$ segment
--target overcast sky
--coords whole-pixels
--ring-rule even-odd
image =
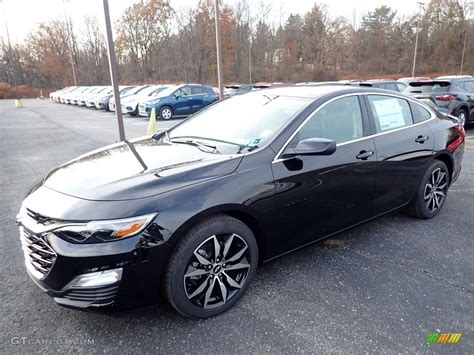
[[[332,15],[336,16],[343,15],[352,21],[355,12],[357,20],[368,11],[385,4],[395,9],[400,16],[406,16],[417,11],[417,0],[329,0],[325,1],[309,0],[247,0],[255,10],[261,2],[272,4],[272,14],[268,17],[278,22],[281,10],[283,10],[284,18],[291,13],[303,13],[311,9],[314,3],[322,4],[326,3]],[[35,28],[37,24],[52,19],[64,19],[63,0],[0,0],[0,21],[0,36],[5,37],[5,18],[7,18],[10,35],[12,42],[21,42],[29,32]],[[66,0],[66,6],[73,23],[80,27],[84,15],[94,15],[103,21],[103,9],[101,0]],[[109,0],[111,15],[113,21],[117,20],[125,8],[138,1],[136,0]],[[199,0],[170,0],[172,7],[177,10],[184,10],[196,6]],[[225,3],[234,4],[237,0],[225,0]]]

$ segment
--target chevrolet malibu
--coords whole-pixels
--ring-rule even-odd
[[[210,317],[228,310],[241,298],[248,288],[259,262],[264,262],[391,211],[403,208],[417,218],[428,219],[436,216],[444,206],[450,185],[459,177],[464,147],[464,130],[458,122],[407,96],[379,89],[331,86],[266,89],[231,98],[210,106],[169,130],[155,135],[111,145],[77,158],[53,170],[30,189],[17,217],[26,268],[33,281],[59,304],[78,309],[110,311],[153,304],[164,296],[177,311],[189,317]]]

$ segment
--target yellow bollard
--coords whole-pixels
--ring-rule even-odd
[[[151,135],[155,134],[156,130],[156,109],[154,108],[152,108],[150,116],[150,118],[147,131],[147,135]]]
[[[22,108],[23,106],[22,101],[20,99],[16,99],[15,102],[15,107],[18,108]]]

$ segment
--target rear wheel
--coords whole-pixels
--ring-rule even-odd
[[[169,262],[166,275],[165,288],[166,297],[173,307],[185,316],[200,318],[210,317],[224,312],[231,308],[243,295],[247,289],[255,273],[258,256],[257,245],[253,233],[243,222],[227,215],[217,215],[195,226],[184,236]]]
[[[165,120],[169,120],[170,119],[173,117],[173,111],[171,107],[167,106],[163,106],[160,110],[159,113],[159,117]]]
[[[445,164],[438,160],[434,160],[425,173],[422,178],[415,194],[413,204],[408,211],[414,216],[421,219],[430,219],[437,215],[443,206],[445,202],[450,181],[449,172]]]
[[[467,110],[465,108],[461,108],[459,111],[458,116],[461,126],[463,126],[464,127],[466,123],[468,115]]]

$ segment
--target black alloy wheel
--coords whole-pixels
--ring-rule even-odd
[[[427,219],[432,218],[437,215],[442,208],[445,202],[450,182],[450,177],[448,168],[442,161],[434,160],[426,171],[422,178],[419,186],[416,191],[412,205],[409,209],[410,214],[421,219]]]
[[[187,316],[200,318],[214,316],[231,308],[245,292],[255,272],[257,263],[257,245],[252,231],[241,221],[226,215],[219,215],[210,218],[191,229],[180,242],[177,249],[170,259],[167,271],[165,289],[167,299],[178,311]]]

